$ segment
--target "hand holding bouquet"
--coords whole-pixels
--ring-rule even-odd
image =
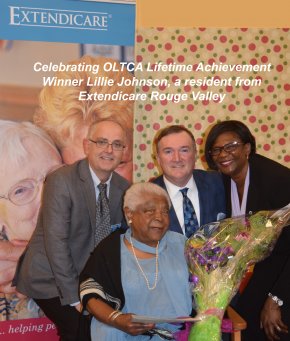
[[[285,207],[276,211],[261,211],[249,216],[242,216],[223,220],[202,226],[187,242],[185,252],[190,270],[194,296],[199,319],[201,320],[192,327],[189,338],[190,341],[221,341],[220,328],[221,322],[225,309],[236,292],[244,274],[248,266],[259,261],[268,256],[274,245],[283,227],[290,223],[290,204]]]

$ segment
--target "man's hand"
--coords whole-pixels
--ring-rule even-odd
[[[15,273],[17,262],[20,256],[23,252],[27,244],[27,241],[15,240],[11,241],[6,241],[0,240],[0,292],[7,294],[16,292],[16,288],[11,286],[11,283]]]
[[[287,325],[284,324],[281,317],[281,312],[280,308],[277,303],[273,301],[271,297],[268,297],[261,312],[260,323],[261,321],[261,328],[264,328],[265,333],[268,339],[268,340],[273,341],[278,340],[280,339],[279,334],[282,333],[288,333],[288,329]]]

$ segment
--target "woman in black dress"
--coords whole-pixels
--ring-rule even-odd
[[[235,216],[243,214],[250,214],[256,211],[278,209],[290,203],[290,169],[274,161],[256,153],[256,144],[255,139],[246,125],[239,121],[230,120],[218,123],[211,128],[206,141],[205,152],[207,162],[210,168],[219,170],[223,176],[227,201],[227,216]],[[271,255],[255,266],[253,275],[247,287],[239,298],[235,308],[247,322],[247,328],[243,333],[243,340],[249,341],[280,340],[289,340],[288,329],[290,329],[290,229],[288,225],[283,231]]]

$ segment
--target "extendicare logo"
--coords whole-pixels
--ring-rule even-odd
[[[10,25],[27,26],[39,26],[55,28],[71,28],[78,29],[101,30],[108,30],[108,21],[111,17],[111,14],[100,12],[82,11],[51,9],[39,8],[23,7],[9,6],[10,10]]]

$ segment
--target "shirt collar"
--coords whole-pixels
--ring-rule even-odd
[[[100,180],[97,176],[89,164],[89,169],[93,180],[94,186],[97,187],[101,181]],[[107,186],[108,188],[112,177],[112,172],[109,178],[105,183],[107,184]]]
[[[190,190],[194,188],[194,180],[192,175],[191,177],[185,186],[180,187],[173,184],[168,180],[167,180],[165,176],[163,176],[163,179],[169,195],[172,199],[173,198],[180,193],[180,189],[187,187]]]

